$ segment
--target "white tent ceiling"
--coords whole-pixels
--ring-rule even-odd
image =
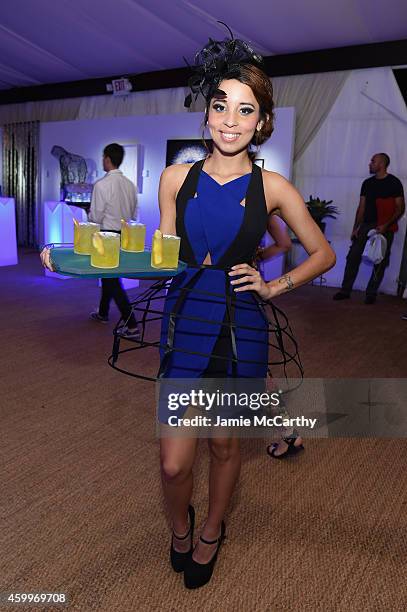
[[[226,30],[215,21],[221,20],[229,24],[236,36],[250,41],[257,50],[265,55],[281,54],[395,40],[407,38],[407,0],[207,0],[203,2],[184,0],[12,0],[3,3],[0,15],[0,89],[168,69],[184,66],[183,56],[191,60],[197,50],[206,43],[209,36],[219,39],[226,37]]]

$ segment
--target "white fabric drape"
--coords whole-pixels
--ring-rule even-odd
[[[43,122],[72,120],[76,119],[81,105],[82,98],[75,98],[71,99],[53,100],[4,105],[0,105],[0,125],[30,121],[38,121]]]
[[[294,162],[299,158],[309,145],[329,113],[334,103],[341,91],[350,73],[349,71],[335,72],[285,77],[279,77],[272,79],[276,107],[296,107],[296,130],[294,154]]]
[[[184,99],[188,92],[187,88],[168,88],[168,89],[134,92],[127,96],[117,97],[111,94],[107,95],[68,99],[33,102],[0,106],[0,125],[35,120],[43,122],[56,121],[64,121],[80,119],[91,119],[148,114],[169,114],[187,111],[184,106]]]
[[[179,113],[187,110],[184,106],[185,97],[188,92],[187,88],[169,88],[169,89],[146,91],[133,93],[127,96],[120,97],[116,97],[112,95],[98,96],[82,98],[76,119],[92,119],[123,116]]]

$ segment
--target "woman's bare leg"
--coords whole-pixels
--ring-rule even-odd
[[[172,522],[174,532],[181,536],[185,535],[189,529],[188,514],[188,507],[192,496],[193,480],[192,468],[195,459],[197,444],[197,438],[177,437],[163,437],[160,441],[161,471],[163,491]],[[191,542],[190,538],[182,539],[173,538],[174,548],[179,552],[187,552],[190,548]]]
[[[238,438],[212,438],[208,440],[210,455],[209,498],[209,509],[208,516],[201,534],[206,540],[212,541],[219,537],[221,529],[221,523],[227,509],[237,481],[239,476],[241,463],[240,452],[240,442]],[[200,563],[206,563],[210,561],[216,549],[216,544],[208,545],[199,540],[193,554],[194,560]]]

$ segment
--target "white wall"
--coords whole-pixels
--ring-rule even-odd
[[[341,286],[346,257],[350,243],[350,236],[359,199],[361,183],[369,175],[368,164],[373,154],[384,151],[389,154],[391,161],[389,172],[397,176],[403,183],[405,191],[407,187],[407,109],[390,68],[377,68],[369,70],[360,70],[352,72],[326,120],[313,141],[295,165],[295,184],[306,200],[311,195],[334,201],[342,214],[335,220],[328,219],[326,234],[337,254],[337,265],[325,275],[330,286]],[[380,291],[391,294],[396,294],[406,223],[405,215],[400,224],[393,243],[390,265],[386,272]],[[365,289],[372,267],[362,263],[354,288]]]
[[[160,175],[165,166],[166,156],[166,143],[167,139],[192,138],[200,138],[203,113],[180,113],[172,115],[155,115],[58,122],[42,123],[40,129],[41,181],[41,205],[44,201],[58,199],[60,175],[58,160],[50,155],[53,145],[60,145],[70,152],[78,154],[93,161],[98,178],[104,175],[101,160],[103,147],[112,142],[118,142],[124,145],[137,143],[141,145],[144,175],[142,192],[139,196],[140,220],[147,224],[147,236],[151,237],[152,233],[157,226],[159,217],[157,194]],[[294,132],[294,108],[289,108],[276,109],[276,127],[271,139],[263,145],[259,157],[264,158],[266,169],[275,170],[290,179],[291,174]]]

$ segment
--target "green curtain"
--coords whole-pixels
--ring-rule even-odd
[[[19,246],[38,247],[38,177],[39,169],[38,165],[39,153],[39,121],[34,122],[12,123],[3,126],[3,195],[15,198],[16,210],[17,240]]]

